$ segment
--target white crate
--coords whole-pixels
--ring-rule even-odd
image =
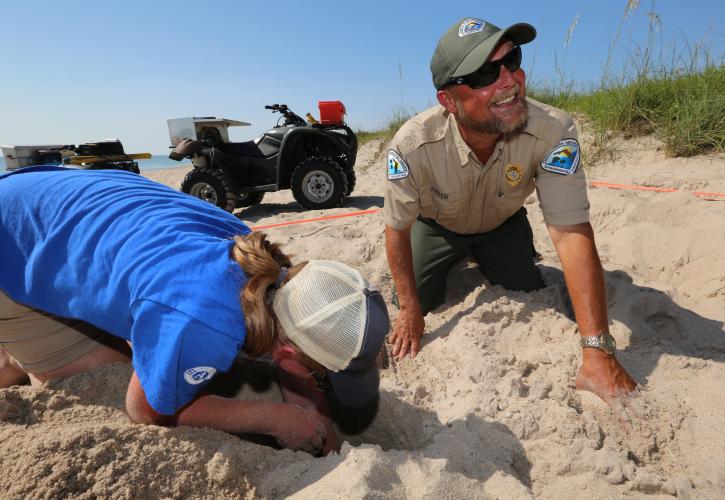
[[[39,158],[38,151],[48,149],[60,149],[64,147],[63,145],[28,145],[26,146],[0,146],[4,157],[7,170],[12,170],[20,168],[39,164]]]
[[[212,127],[218,130],[224,142],[229,142],[229,135],[227,129],[231,126],[247,126],[252,125],[249,123],[228,119],[212,117],[187,117],[181,118],[167,119],[171,146],[174,147],[183,139],[190,139],[197,140],[200,132],[206,127]]]

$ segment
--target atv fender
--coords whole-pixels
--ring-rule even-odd
[[[321,129],[299,127],[292,130],[285,136],[282,144],[278,161],[278,184],[280,189],[291,188],[290,184],[293,170],[298,164],[307,158],[314,157],[336,157],[345,153],[346,149],[344,141]]]

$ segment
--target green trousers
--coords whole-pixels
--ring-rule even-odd
[[[539,289],[545,286],[539,270],[534,263],[535,250],[533,243],[533,233],[526,214],[526,209],[522,208],[494,230],[482,234],[462,235],[449,231],[430,219],[420,218],[413,224],[411,231],[411,241],[415,281],[423,315],[441,305],[445,302],[446,278],[452,267],[465,258],[472,258],[477,262],[482,273],[492,284],[500,285],[509,290],[528,291]]]

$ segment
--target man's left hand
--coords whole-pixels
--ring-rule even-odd
[[[583,361],[576,378],[576,389],[591,391],[610,405],[627,397],[636,389],[637,384],[613,355],[609,355],[599,349],[585,348],[583,352]]]

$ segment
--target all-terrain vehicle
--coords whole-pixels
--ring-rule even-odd
[[[357,151],[357,139],[354,133],[343,121],[344,107],[340,101],[326,101],[320,103],[321,118],[319,122],[308,114],[309,124],[283,104],[268,105],[264,107],[281,115],[275,127],[248,142],[230,142],[227,127],[249,125],[248,123],[212,117],[202,117],[170,119],[168,123],[172,146],[184,139],[191,139],[195,141],[185,156],[191,158],[194,169],[187,174],[181,185],[182,191],[212,203],[230,212],[237,208],[255,205],[261,202],[265,193],[291,188],[295,200],[306,209],[324,209],[341,206],[354,189],[356,178],[354,168]],[[184,158],[173,151],[169,156],[176,161]]]

